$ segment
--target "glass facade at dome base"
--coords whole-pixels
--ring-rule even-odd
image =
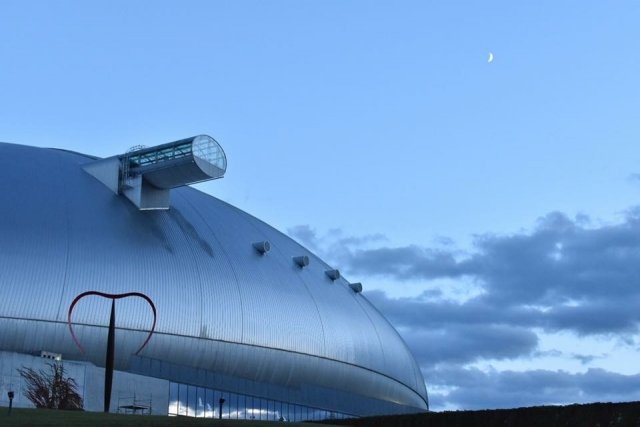
[[[271,400],[253,396],[176,383],[170,383],[168,416],[185,416],[201,418],[214,418],[246,420],[281,421],[301,422],[306,421],[320,421],[330,419],[342,419],[355,417],[354,415],[341,413],[333,411],[279,401]]]

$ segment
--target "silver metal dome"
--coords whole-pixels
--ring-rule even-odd
[[[103,367],[110,302],[89,296],[78,303],[73,316],[75,334],[87,352],[83,355],[74,343],[67,327],[67,309],[76,296],[90,290],[114,293],[140,292],[150,297],[157,308],[156,332],[139,356],[132,355],[145,339],[154,319],[144,301],[126,300],[118,301],[116,369],[150,376],[236,391],[250,388],[254,394],[268,397],[276,394],[302,404],[322,403],[357,415],[422,411],[428,408],[425,384],[417,363],[394,328],[343,276],[325,273],[337,270],[282,233],[254,217],[218,199],[186,186],[173,189],[170,209],[143,211],[108,188],[82,168],[95,159],[67,151],[0,143],[0,350],[29,353],[45,350],[63,354],[65,359],[86,360]],[[293,259],[307,256],[308,264],[302,269]],[[261,242],[266,251],[257,251],[254,242]]]

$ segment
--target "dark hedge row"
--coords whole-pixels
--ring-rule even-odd
[[[332,424],[348,425],[356,427],[381,427],[385,426],[404,427],[475,427],[479,426],[512,427],[550,427],[554,426],[571,427],[593,426],[602,427],[640,427],[640,402],[629,402],[627,403],[599,403],[563,406],[547,406],[511,409],[491,410],[434,412],[421,414],[362,418],[340,422],[332,421]]]

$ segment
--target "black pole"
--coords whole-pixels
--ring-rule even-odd
[[[222,419],[222,413],[223,405],[225,401],[225,399],[224,398],[220,398],[219,401],[219,419]]]
[[[13,391],[9,391],[8,393],[9,403],[8,415],[11,415],[12,407],[12,402],[14,397],[14,393]]]
[[[110,403],[112,387],[114,362],[115,344],[115,298],[112,302],[109,327],[105,369],[105,380],[104,403],[104,412],[108,414],[110,407]]]

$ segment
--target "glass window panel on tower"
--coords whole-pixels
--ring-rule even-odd
[[[168,411],[169,415],[178,415],[178,394],[179,384],[175,383],[170,383],[169,392],[169,404]]]
[[[275,403],[272,399],[267,402],[267,420],[274,421],[278,419],[275,415]]]
[[[193,417],[196,416],[196,403],[197,391],[197,387],[193,386],[189,386],[188,389],[188,400],[187,398],[188,406],[187,410],[188,408],[187,416]]]
[[[182,416],[187,416],[188,414],[187,404],[188,392],[188,385],[184,384],[179,384],[178,405],[178,410],[177,415]]]
[[[238,419],[247,419],[246,414],[246,396],[244,395],[239,395],[238,398],[238,405],[237,403],[238,409]]]
[[[218,390],[214,390],[213,393],[213,400],[212,405],[213,403],[214,413],[213,418],[217,418],[216,419],[220,418],[220,410],[219,412],[220,407],[219,402],[222,397],[222,393]]]
[[[226,419],[230,418],[229,403],[229,393],[227,392],[222,392],[221,394],[221,398],[225,400],[222,406],[222,419]]]
[[[229,396],[229,417],[232,419],[238,419],[239,415],[238,399],[238,395],[234,393],[230,393]]]
[[[213,418],[215,409],[215,405],[213,399],[213,393],[214,393],[212,389],[205,389],[204,412],[204,417],[207,418]]]
[[[197,417],[204,417],[205,415],[205,389],[200,387],[197,387],[195,415]]]

